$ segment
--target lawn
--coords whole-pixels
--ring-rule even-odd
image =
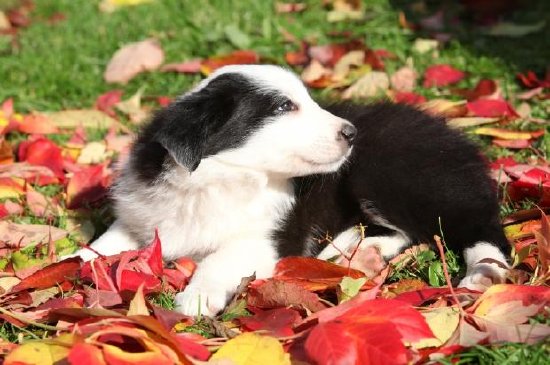
[[[550,47],[546,46],[550,27],[550,2],[540,0],[515,9],[513,1],[487,1],[489,8],[475,6],[475,2],[431,1],[426,0],[306,1],[287,12],[276,10],[281,2],[245,0],[235,1],[213,0],[198,1],[154,0],[105,12],[100,10],[99,1],[77,0],[0,0],[0,11],[7,15],[12,29],[2,30],[0,17],[0,143],[0,270],[0,365],[4,360],[3,354],[19,351],[21,357],[6,358],[6,363],[32,363],[31,351],[75,363],[84,356],[105,356],[117,339],[93,338],[95,331],[109,337],[108,328],[128,329],[125,354],[111,352],[111,361],[130,358],[130,348],[139,342],[143,353],[173,352],[178,362],[190,363],[187,357],[204,360],[242,330],[264,329],[263,345],[271,358],[290,352],[293,360],[322,359],[313,355],[302,333],[294,325],[312,309],[292,303],[254,313],[244,307],[252,294],[244,291],[217,321],[203,318],[194,321],[169,314],[157,308],[173,309],[173,295],[179,282],[187,282],[195,264],[186,259],[155,274],[159,286],[146,290],[120,282],[119,261],[106,263],[102,270],[112,270],[114,283],[108,275],[99,280],[96,266],[83,267],[79,278],[74,277],[80,266],[73,261],[56,266],[54,252],[67,253],[101,233],[112,220],[106,193],[113,176],[112,167],[148,113],[202,80],[209,60],[228,62],[224,57],[237,50],[252,50],[262,63],[285,65],[300,73],[319,101],[336,101],[364,75],[376,73],[393,76],[406,65],[417,74],[406,79],[410,87],[397,87],[394,81],[371,92],[352,93],[351,98],[364,102],[414,97],[419,108],[443,114],[457,123],[482,149],[498,181],[502,216],[514,248],[515,276],[510,280],[510,297],[469,297],[474,304],[462,316],[481,316],[479,305],[510,305],[510,312],[525,310],[527,316],[521,326],[533,325],[543,333],[548,333],[548,262],[538,258],[535,252],[549,247],[550,231],[545,232],[545,219],[537,208],[550,208],[549,132]],[[398,336],[400,356],[424,363],[441,348],[442,363],[479,364],[546,364],[550,351],[548,340],[530,344],[490,339],[463,349],[442,346],[451,333],[440,344],[406,349]],[[454,253],[447,251],[444,265],[435,250],[406,255],[406,263],[394,261],[379,295],[390,301],[404,292],[446,286],[444,269],[455,275],[462,269]],[[203,67],[187,73],[151,71],[139,73],[126,84],[107,84],[103,75],[114,53],[125,45],[153,37],[164,51],[164,63],[180,63],[201,58]],[[317,58],[300,47],[306,44],[332,60],[322,65],[324,71],[332,75],[343,55],[351,51],[371,52],[371,58],[346,70],[343,81],[307,75]],[[445,315],[458,326],[459,313],[448,312],[457,297],[441,292],[420,310],[406,308],[409,320],[442,306],[437,318]],[[315,292],[315,308],[342,303],[340,282]],[[29,235],[30,226],[43,230],[50,225],[61,231],[47,230],[49,239],[13,241],[16,228]],[[78,322],[82,333],[55,337],[57,330]],[[425,84],[433,65],[451,66],[436,76],[431,85]],[[341,278],[363,279],[363,274],[343,268]],[[277,325],[261,315],[269,310],[283,318]],[[48,171],[14,169],[22,161]],[[532,307],[513,308],[510,303],[528,298]],[[356,13],[341,9],[342,3],[361,4]],[[517,75],[535,71],[537,80],[521,81]],[[392,312],[379,312],[393,331]],[[174,345],[173,332],[183,333],[183,344]],[[289,62],[291,54],[305,56],[304,62]],[[124,108],[113,106],[119,100],[134,100]],[[98,101],[101,94],[117,100],[106,104]],[[497,100],[488,111],[484,99]],[[148,251],[148,263],[160,259]],[[479,322],[469,322],[468,329],[480,328]],[[485,84],[491,91],[473,90]],[[363,294],[373,289],[363,282]],[[349,17],[339,21],[328,21],[337,16]],[[136,263],[144,256],[126,258]],[[138,270],[140,265],[134,264],[127,271]],[[305,263],[288,261],[289,267]],[[97,108],[101,116],[89,116]],[[68,353],[71,346],[81,351]],[[94,187],[92,195],[82,193]],[[448,80],[453,71],[457,80]],[[96,307],[85,312],[82,306]],[[66,110],[77,111],[67,117]]]

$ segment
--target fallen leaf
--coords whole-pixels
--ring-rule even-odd
[[[466,101],[457,101],[455,102],[443,99],[434,99],[424,103],[419,106],[421,110],[433,115],[438,116],[443,116],[449,118],[463,117],[466,113]]]
[[[143,284],[138,287],[138,288],[133,299],[130,301],[129,308],[127,314],[128,316],[137,315],[142,315],[147,316],[149,315],[149,311],[147,307],[144,295],[143,288]]]
[[[117,124],[116,120],[102,112],[98,110],[88,109],[83,109],[81,110],[65,110],[57,112],[44,113],[52,122],[55,125],[60,128],[69,129],[81,126],[85,128],[89,128],[106,129]]]
[[[394,90],[402,92],[409,92],[413,91],[416,86],[416,83],[418,76],[417,72],[413,68],[409,66],[404,66],[399,69],[392,75],[390,79],[392,87]]]
[[[465,73],[447,64],[441,64],[429,66],[426,70],[424,74],[424,78],[423,87],[427,88],[434,87],[441,87],[456,83],[460,81],[465,77]]]
[[[52,365],[55,363],[59,363],[66,358],[69,352],[69,347],[53,343],[49,343],[38,341],[31,341],[18,347],[7,355],[4,361],[4,365]]]
[[[507,139],[493,139],[492,144],[497,146],[499,147],[511,149],[521,149],[530,148],[531,144],[529,140],[523,139],[511,139],[513,140]]]
[[[498,284],[492,286],[485,292],[483,294],[469,310],[471,312],[478,316],[486,316],[491,313],[492,310],[500,304],[512,301],[519,301],[524,305],[536,304],[541,308],[550,301],[550,288],[542,286],[530,286],[506,284]]]
[[[78,158],[76,162],[79,164],[97,164],[105,161],[110,155],[106,150],[107,147],[103,141],[93,141],[95,142],[90,142],[85,145],[82,149]]]
[[[506,101],[502,100],[498,100],[478,99],[480,100],[471,101],[466,104],[467,109],[469,114],[473,116],[484,117],[520,117]]]
[[[475,129],[474,133],[479,135],[483,135],[495,137],[505,140],[528,140],[534,137],[533,136],[532,132],[527,132],[517,131],[499,128],[483,127]]]
[[[304,11],[307,7],[307,4],[299,2],[294,3],[290,3],[276,2],[275,5],[275,11],[278,13],[295,13]]]
[[[0,221],[0,241],[4,242],[12,247],[23,247],[32,243],[47,243],[51,240],[56,241],[67,236],[68,232],[62,229],[53,226],[34,224],[18,224],[6,221]]]
[[[164,57],[164,53],[158,42],[153,39],[146,39],[146,40],[125,45],[115,53],[109,62],[103,76],[106,82],[111,83],[126,83],[140,73],[157,69],[163,63]]]
[[[434,335],[434,338],[427,338],[413,344],[413,347],[417,349],[428,347],[439,347],[446,343],[453,334],[459,325],[460,317],[459,311],[453,307],[440,307],[427,310],[421,312]]]
[[[65,177],[63,169],[63,159],[60,148],[52,141],[43,137],[39,137],[34,140],[28,140],[20,143],[18,153],[20,161],[24,161],[32,165],[43,166],[51,170],[59,180],[63,181]]]
[[[16,199],[26,194],[25,181],[19,178],[9,177],[0,177],[0,199],[14,198]]]
[[[439,42],[437,40],[431,39],[427,39],[417,38],[414,43],[412,49],[421,54],[423,54],[428,53],[428,52],[437,50],[439,46]]]
[[[80,268],[80,263],[78,258],[71,258],[60,262],[49,265],[29,276],[24,279],[11,290],[14,292],[21,291],[27,289],[45,289],[50,288],[64,281],[75,278],[77,272]]]
[[[500,120],[498,118],[476,117],[459,117],[457,118],[452,118],[447,120],[447,125],[453,128],[466,128],[481,125],[494,123]]]
[[[20,132],[30,134],[48,134],[59,133],[59,131],[55,125],[45,115],[39,114],[30,114],[24,116],[23,120],[18,124],[17,128]]]
[[[100,4],[99,5],[99,9],[103,12],[112,12],[116,10],[121,7],[132,6],[133,6],[154,1],[155,0],[102,0]]]
[[[277,308],[258,312],[254,316],[240,317],[238,320],[244,328],[250,331],[258,331],[260,330],[265,331],[269,335],[277,337],[286,337],[294,335],[292,328],[301,318],[300,314],[296,310],[289,308]]]
[[[501,97],[498,87],[497,83],[493,80],[489,79],[481,79],[476,85],[474,89],[453,89],[450,91],[454,94],[459,95],[471,101],[481,98],[490,98],[495,99]]]
[[[390,83],[389,79],[386,73],[378,71],[373,71],[366,74],[345,90],[342,94],[342,99],[361,98],[368,98],[376,96],[383,93],[389,89]]]
[[[328,68],[324,67],[320,61],[314,59],[310,63],[303,71],[301,74],[302,81],[307,85],[311,87],[319,87],[323,88],[331,84],[332,84],[332,70]]]
[[[254,365],[259,364],[282,365],[290,365],[290,355],[284,351],[282,346],[277,339],[271,337],[259,335],[254,333],[243,333],[225,343],[211,358],[213,360],[229,360],[232,364],[239,365]]]
[[[103,165],[97,165],[84,168],[74,174],[69,180],[67,187],[67,196],[66,205],[68,209],[76,209],[95,202],[101,199],[106,195],[108,187],[110,183],[111,177],[109,173]]]
[[[394,102],[412,105],[416,105],[426,103],[427,99],[423,96],[412,92],[395,92],[391,94],[393,98]]]
[[[163,65],[160,69],[160,71],[165,72],[190,73],[188,74],[199,73],[201,70],[202,59],[198,58],[197,58],[179,63],[172,63]]]
[[[120,102],[123,94],[123,90],[111,90],[99,96],[96,100],[95,104],[95,108],[105,113],[112,118],[116,118],[116,113],[113,108],[116,104]]]
[[[305,308],[313,312],[327,308],[320,301],[318,296],[314,293],[308,291],[303,287],[295,283],[274,279],[270,279],[258,286],[250,288],[247,297],[248,305],[267,309],[292,306]]]
[[[101,350],[97,347],[93,345],[86,343],[75,343],[71,348],[67,358],[69,364],[74,365],[107,365],[105,361]]]
[[[273,277],[278,280],[281,280],[298,284],[303,287],[311,291],[325,290],[329,288],[336,288],[341,282],[344,277],[349,277],[353,279],[364,278],[365,274],[358,270],[352,269],[322,260],[309,257],[287,257],[280,260],[276,265]]]
[[[338,301],[340,303],[350,300],[358,294],[360,290],[367,281],[367,277],[354,279],[347,276],[343,278],[341,283],[339,284]]]
[[[238,50],[229,54],[212,57],[202,61],[201,66],[201,72],[206,75],[208,75],[214,71],[219,68],[227,65],[240,64],[254,64],[258,63],[260,59],[259,55],[255,52],[250,50]]]
[[[144,89],[140,88],[137,92],[128,99],[120,102],[115,105],[116,109],[127,115],[131,122],[135,124],[140,124],[148,118],[149,114],[148,110],[141,105],[141,99]]]

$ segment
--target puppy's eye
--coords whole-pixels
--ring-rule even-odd
[[[296,105],[291,101],[290,100],[286,100],[286,101],[282,103],[276,108],[276,112],[279,113],[283,113],[297,110],[298,109]]]

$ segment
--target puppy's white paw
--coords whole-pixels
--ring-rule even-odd
[[[495,284],[504,283],[506,278],[507,269],[502,268],[495,264],[483,263],[479,263],[474,266],[460,282],[458,287],[463,287],[471,290],[475,290],[483,292],[487,290],[491,286]]]
[[[206,316],[213,317],[225,307],[228,298],[227,291],[221,288],[211,287],[200,285],[195,285],[192,283],[186,287],[183,292],[178,293],[175,298],[176,307],[175,310],[189,316],[205,315]]]

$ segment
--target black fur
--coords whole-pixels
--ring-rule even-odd
[[[334,174],[295,178],[296,202],[294,209],[274,236],[279,244],[278,248],[281,256],[306,254],[315,255],[323,249],[326,242],[318,243],[327,233],[334,237],[340,232],[360,223],[367,225],[366,234],[372,236],[387,234],[389,229],[370,223],[364,211],[366,203],[369,209],[375,208],[388,222],[406,232],[414,241],[432,242],[435,234],[440,235],[439,217],[447,246],[452,249],[460,251],[479,241],[486,241],[494,244],[508,257],[509,246],[499,221],[496,188],[489,176],[487,167],[477,148],[459,132],[448,128],[442,118],[435,118],[406,105],[383,103],[365,106],[346,104],[335,105],[327,108],[330,112],[352,122],[358,128],[350,163]]]
[[[133,167],[143,181],[151,183],[166,169],[177,163],[193,171],[197,168],[202,158],[233,148],[239,147],[253,131],[259,128],[272,116],[278,113],[277,107],[288,100],[275,90],[260,89],[257,85],[241,75],[234,73],[227,73],[215,78],[202,89],[187,95],[157,113],[150,124],[146,126],[133,147]]]

